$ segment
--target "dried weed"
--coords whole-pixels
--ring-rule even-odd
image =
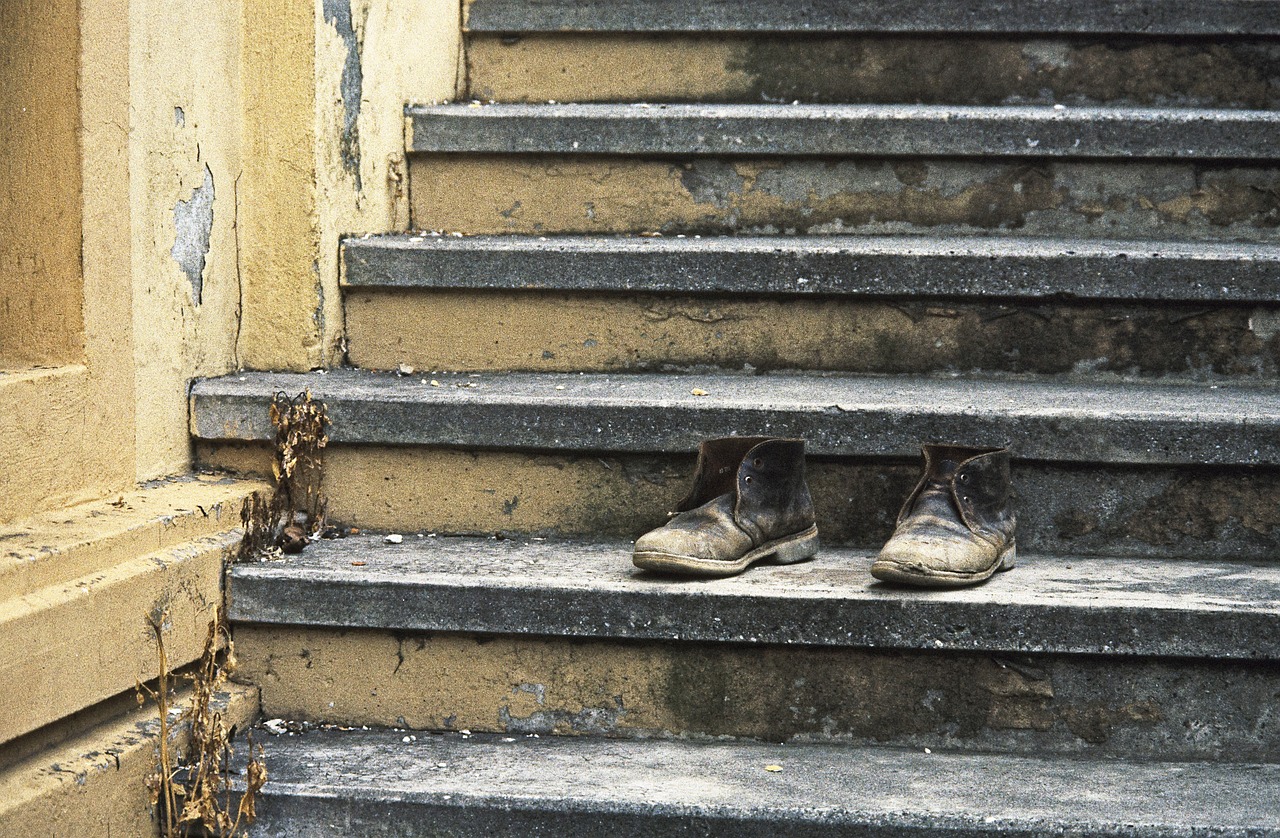
[[[322,468],[322,450],[328,443],[327,429],[330,424],[324,403],[315,401],[308,390],[292,398],[281,392],[275,394],[270,405],[270,417],[276,432],[272,469],[276,485],[270,501],[255,497],[241,510],[245,535],[237,560],[244,560],[283,548],[286,552],[297,552],[323,529],[328,503],[321,490]]]
[[[202,655],[190,672],[182,675],[170,674],[163,633],[170,617],[166,611],[148,617],[157,645],[160,673],[156,688],[137,684],[139,706],[144,704],[147,695],[156,702],[160,717],[159,770],[146,778],[153,804],[160,808],[163,838],[194,835],[234,838],[256,819],[256,798],[267,779],[262,748],[254,743],[251,734],[247,740],[249,755],[245,778],[246,788],[236,801],[233,797],[229,775],[234,730],[228,728],[221,711],[214,705],[214,696],[223,688],[234,665],[234,647],[220,608],[210,623]],[[190,701],[175,718],[171,718],[174,678],[190,681],[192,688]],[[171,740],[175,726],[189,726],[189,741],[185,754],[176,760]]]

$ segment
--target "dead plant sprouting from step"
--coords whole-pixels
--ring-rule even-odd
[[[145,702],[144,693],[155,700],[160,715],[159,770],[146,778],[153,805],[160,807],[163,838],[172,838],[193,833],[232,838],[256,819],[256,799],[267,778],[261,747],[248,737],[249,758],[246,768],[246,787],[234,805],[229,775],[233,734],[212,699],[224,686],[234,661],[234,648],[220,609],[210,623],[202,655],[191,672],[179,677],[192,683],[190,702],[174,719],[170,719],[173,677],[170,673],[163,632],[170,615],[165,611],[147,617],[157,644],[160,672],[156,689],[138,684],[139,705]],[[189,745],[180,760],[175,759],[171,739],[175,724],[189,727]]]
[[[323,528],[328,503],[321,491],[322,465],[321,451],[328,443],[327,429],[330,424],[324,403],[315,401],[308,390],[292,398],[281,392],[276,393],[270,404],[270,417],[276,432],[272,468],[276,487],[269,502],[255,497],[243,508],[242,517],[246,535],[241,547],[240,558],[247,558],[279,546],[290,552],[298,551]]]

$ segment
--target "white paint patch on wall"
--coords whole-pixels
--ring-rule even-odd
[[[198,307],[202,301],[203,277],[210,245],[214,219],[215,186],[211,170],[205,164],[203,183],[194,189],[189,199],[179,201],[173,211],[175,238],[170,254],[187,277],[192,289],[192,303]]]

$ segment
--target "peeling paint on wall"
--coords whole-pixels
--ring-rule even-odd
[[[170,253],[187,276],[192,288],[192,302],[198,306],[202,301],[203,275],[209,250],[213,224],[213,205],[215,197],[214,180],[210,169],[206,164],[203,184],[194,190],[190,199],[178,202],[174,208],[175,241]]]
[[[363,94],[363,72],[361,60],[361,43],[353,25],[350,0],[323,0],[323,9],[326,22],[333,26],[343,42],[346,52],[340,86],[344,115],[341,148],[344,169],[354,176],[357,192],[362,189],[362,179],[360,169],[360,148],[358,122]]]

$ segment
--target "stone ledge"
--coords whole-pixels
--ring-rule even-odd
[[[345,284],[363,288],[535,290],[744,294],[1050,298],[1223,302],[1280,302],[1280,247],[1242,243],[1120,242],[1026,238],[973,238],[828,236],[607,237],[449,236],[397,234],[346,239],[344,246]]]
[[[407,743],[400,731],[315,731],[269,743],[271,779],[260,800],[256,836],[371,834],[397,822],[397,835],[528,835],[602,836],[696,834],[710,836],[834,836],[1121,835],[1144,838],[1202,835],[1256,837],[1280,835],[1280,766],[1052,759],[833,746],[550,738],[421,736]]]
[[[0,833],[6,836],[85,835],[160,836],[159,828],[145,778],[156,770],[159,735],[158,711],[152,702],[138,709],[129,696],[129,710],[105,719],[63,741],[51,744],[0,770]],[[229,684],[225,692],[215,696],[216,709],[230,728],[244,727],[258,715],[258,688]],[[171,740],[176,752],[184,751],[190,732],[185,724],[174,729]],[[188,703],[189,689],[178,693],[175,706]]]
[[[1270,160],[1280,158],[1280,113],[1272,111],[1106,107],[878,105],[790,105],[505,104],[480,106],[452,105],[407,108],[409,151],[417,153],[726,156],[879,156]]]
[[[236,480],[221,476],[198,476],[157,481],[95,501],[34,516],[0,527],[0,602],[91,573],[104,571],[119,563],[196,538],[208,536],[241,526],[241,507],[253,494],[269,492],[268,483]]]
[[[597,3],[578,0],[468,0],[465,26],[470,32],[797,32],[1042,33],[1223,35],[1280,34],[1280,15],[1274,2],[1251,0],[1218,0],[1208,3],[1185,0],[1094,0],[1074,2],[999,0],[978,5],[949,2],[922,3],[892,0],[885,2],[848,2],[844,0],[790,0],[771,2],[743,2],[736,0],[612,0]]]
[[[401,545],[386,544],[377,534],[321,543],[286,561],[234,567],[230,617],[239,622],[413,631],[854,647],[1280,660],[1280,566],[1211,561],[1035,557],[983,586],[955,591],[909,591],[875,582],[867,572],[872,557],[854,549],[824,549],[815,561],[792,566],[759,566],[736,578],[697,582],[639,572],[630,563],[629,545],[457,538],[419,538],[411,533]]]
[[[680,374],[629,375],[573,374],[416,374],[407,376],[345,369],[310,374],[248,373],[198,381],[192,389],[192,432],[198,439],[273,440],[267,404],[274,393],[309,391],[328,407],[333,443],[348,443],[595,452],[693,452],[702,439],[731,434],[803,437],[811,455],[916,457],[920,441],[1011,446],[1019,459],[1065,462],[1146,464],[1265,465],[1280,463],[1280,394],[1274,388],[1151,383],[863,376]]]
[[[4,743],[85,708],[158,675],[157,650],[147,621],[153,614],[167,613],[166,653],[170,667],[180,667],[201,656],[209,623],[222,599],[222,571],[229,556],[238,548],[242,534],[236,528],[131,558],[106,568],[0,602],[0,743]]]

